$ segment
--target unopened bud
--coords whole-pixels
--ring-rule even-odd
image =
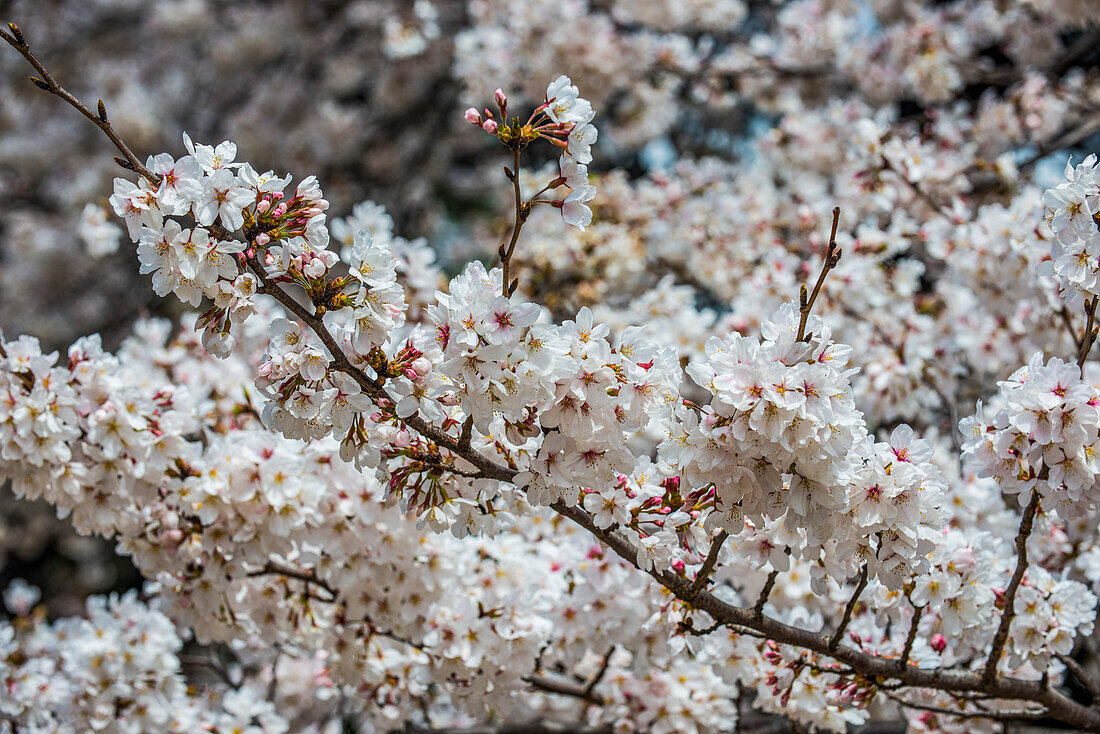
[[[484,131],[490,134],[496,134],[498,127],[497,123],[493,120],[490,119],[485,121],[481,124]]]
[[[930,645],[935,652],[942,653],[946,646],[946,638],[941,634],[936,633],[930,640]]]
[[[466,110],[465,115],[465,119],[470,123],[474,125],[481,125],[483,121],[481,114],[476,109],[471,107]]]
[[[507,106],[507,98],[503,90],[499,88],[494,91],[494,99],[497,105],[501,108],[502,114],[504,114],[504,110]]]

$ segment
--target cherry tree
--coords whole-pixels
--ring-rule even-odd
[[[148,581],[140,594],[90,598],[85,616],[49,620],[33,586],[13,582],[3,596],[13,619],[0,626],[0,720],[5,731],[746,731],[769,715],[832,732],[902,716],[913,731],[993,731],[1029,719],[1100,732],[1100,676],[1090,670],[1100,568],[1095,508],[1100,497],[1100,370],[1090,356],[1100,330],[1100,172],[1095,155],[1071,161],[1049,186],[1029,178],[1041,162],[1096,132],[1100,101],[1095,73],[1078,70],[1057,29],[1086,18],[1080,3],[958,4],[939,10],[874,3],[882,43],[841,57],[831,51],[868,31],[843,3],[797,2],[779,11],[773,36],[715,45],[711,37],[748,16],[744,2],[534,4],[528,16],[487,1],[470,4],[476,21],[456,43],[456,72],[471,90],[503,86],[455,116],[478,141],[510,205],[506,228],[479,232],[499,247],[446,279],[428,242],[400,237],[385,209],[368,201],[333,219],[320,180],[252,166],[242,145],[182,140],[172,151],[140,156],[115,128],[104,101],[88,106],[59,84],[14,23],[0,37],[36,69],[32,82],[98,127],[116,148],[122,169],[108,202],[119,223],[89,212],[88,233],[126,232],[155,294],[193,307],[180,324],[144,318],[114,353],[93,333],[57,355],[28,334],[0,339],[0,470],[20,499],[45,501],[80,532],[111,538]],[[622,146],[672,135],[682,95],[713,112],[740,95],[783,116],[739,162],[692,156],[641,178],[597,166],[603,134]],[[1037,57],[1053,76],[1023,70],[1000,97],[959,98],[972,76],[997,72],[966,61],[995,39],[1024,67]],[[417,55],[439,32],[430,2],[386,30],[392,56]],[[577,51],[575,80],[550,68],[578,24],[591,20],[608,41]],[[913,120],[889,115],[882,101],[910,95],[929,106]],[[626,106],[597,125],[600,104]],[[1026,22],[1038,15],[1052,24],[1033,34]]]

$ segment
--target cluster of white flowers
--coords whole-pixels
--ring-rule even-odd
[[[1047,507],[1068,518],[1096,506],[1099,499],[1097,476],[1100,472],[1097,456],[1100,445],[1100,393],[1094,385],[1082,379],[1079,366],[1056,358],[1046,359],[1038,352],[1008,379],[999,383],[998,400],[988,408],[979,403],[975,415],[964,419],[960,427],[964,434],[963,459],[977,475],[993,477],[1004,492],[1014,494],[1035,491],[1043,498]]]
[[[122,596],[89,598],[86,618],[70,617],[49,625],[41,615],[15,609],[20,616],[13,622],[0,622],[0,671],[6,684],[0,692],[0,711],[5,716],[4,730],[37,732],[98,731],[114,734],[137,734],[154,731],[178,734],[200,731],[224,733],[247,731],[257,734],[285,734],[290,728],[259,688],[243,687],[236,690],[191,692],[181,673],[178,655],[182,642],[169,618],[137,600],[135,591]]]
[[[139,671],[119,669],[132,629],[169,624],[132,599],[93,604],[87,619],[12,631],[8,640],[47,638],[45,659],[64,658],[59,639],[92,638],[106,608],[129,620],[103,644],[105,669],[57,673],[53,696],[82,685],[88,696],[57,704],[71,729],[104,726],[104,700],[146,719],[121,717],[119,728],[174,728],[173,715],[207,728],[334,729],[350,712],[364,730],[475,725],[524,713],[626,731],[718,731],[733,728],[742,695],[756,708],[836,732],[883,714],[883,689],[824,655],[729,630],[707,633],[708,614],[632,568],[699,581],[720,599],[799,628],[870,655],[934,669],[980,672],[1003,614],[1014,613],[999,671],[1057,685],[1063,655],[1092,630],[1100,568],[1096,529],[1100,380],[1039,353],[970,419],[960,467],[953,411],[1036,352],[1069,355],[1087,299],[1100,296],[1097,159],[1067,168],[1068,182],[1041,196],[1027,161],[1092,107],[1094,73],[1056,73],[1068,35],[1033,14],[1064,16],[1072,2],[871,3],[853,15],[850,4],[800,0],[763,14],[740,0],[641,3],[535,0],[518,13],[504,0],[471,0],[453,69],[470,90],[513,82],[536,107],[528,121],[506,115],[508,98],[498,89],[499,116],[471,109],[465,116],[517,156],[539,137],[562,149],[548,171],[514,170],[516,253],[500,248],[501,269],[470,261],[445,286],[431,246],[394,235],[394,219],[370,201],[330,224],[318,181],[257,173],[229,141],[147,160],[155,180],[117,181],[113,198],[156,291],[208,309],[172,341],[164,324],[145,322],[115,356],[87,337],[59,361],[28,337],[0,341],[0,471],[22,499],[42,498],[81,530],[111,537],[148,580],[160,609],[203,643],[230,643],[239,656],[258,655],[236,695],[220,684],[197,694],[180,688],[179,637],[163,633]],[[377,3],[350,3],[346,16],[381,32],[381,50],[410,73],[432,63],[455,12],[421,0],[367,22]],[[355,129],[349,100],[368,95],[348,56],[334,53],[316,109],[320,124]],[[592,218],[593,105],[565,75],[542,87],[564,64],[606,111],[600,128],[616,157],[649,172],[601,174],[599,216]],[[1002,496],[1031,490],[1043,498],[1012,610],[1004,609],[1020,515]],[[822,231],[835,204],[844,212],[835,242],[845,250],[806,322],[791,300],[827,256]],[[51,728],[31,700],[40,670],[19,651],[3,662],[29,680],[0,709],[29,727]],[[91,251],[108,252],[122,231],[90,204],[79,231]],[[711,134],[716,110],[743,110],[751,141]],[[916,731],[966,731],[967,720],[925,711],[908,716]],[[444,194],[478,189],[487,168],[462,172],[440,165]],[[976,714],[971,705],[934,692],[903,691],[912,702]],[[554,515],[552,509],[611,534],[617,554]],[[10,610],[26,618],[35,594],[16,584],[4,594]],[[395,132],[370,160],[400,157],[405,130]],[[13,240],[28,238],[34,219],[12,218]],[[667,161],[683,148],[720,157]],[[333,134],[316,153],[339,159]],[[779,122],[759,136],[760,110]],[[929,105],[912,116],[900,101]]]
[[[1046,191],[1043,197],[1044,204],[1051,210],[1048,223],[1055,236],[1051,243],[1051,260],[1048,266],[1058,280],[1067,305],[1079,310],[1085,300],[1100,297],[1100,221],[1096,218],[1100,213],[1100,174],[1097,170],[1097,156],[1093,153],[1074,167],[1071,161],[1066,164],[1065,174],[1068,181]]]

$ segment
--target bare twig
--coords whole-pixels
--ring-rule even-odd
[[[1004,595],[1004,603],[999,626],[995,635],[982,677],[983,682],[988,683],[992,682],[996,675],[996,669],[1007,640],[1010,626],[1015,614],[1014,599],[1028,565],[1026,542],[1031,533],[1040,502],[1039,491],[1035,489],[1022,517],[1015,543],[1017,558],[1015,570]]]
[[[595,689],[604,678],[609,667],[611,657],[617,646],[613,644],[607,651],[604,656],[601,666],[597,672],[585,687],[584,691],[587,696],[594,696]]]
[[[537,673],[526,676],[524,680],[537,690],[571,697],[597,705],[601,705],[605,703],[603,699],[587,689],[587,685],[576,684],[571,682],[549,677]]]
[[[923,612],[923,607],[916,607],[914,613],[906,639],[902,654],[898,661],[899,667],[904,668],[908,663],[918,630],[919,625]]]
[[[767,602],[773,588],[779,572],[778,569],[773,569],[769,574],[758,598],[752,610],[752,616],[754,620],[763,620],[763,608]]]
[[[1054,656],[1065,665],[1073,674],[1076,679],[1085,687],[1092,699],[1093,705],[1100,703],[1100,685],[1097,681],[1090,677],[1081,665],[1074,658],[1068,655],[1058,653]]]
[[[1098,331],[1094,327],[1098,301],[1100,303],[1100,298],[1094,296],[1087,301],[1085,306],[1086,320],[1085,327],[1080,339],[1080,349],[1077,362],[1079,367],[1083,366],[1098,336]]]
[[[692,588],[696,594],[705,588],[709,578],[716,564],[722,546],[729,536],[728,532],[723,529],[717,534],[713,540],[707,555],[693,582]]]
[[[851,619],[856,605],[860,596],[867,584],[868,580],[868,566],[864,565],[860,574],[859,580],[856,587],[845,608],[841,622],[829,643],[830,650],[835,650],[839,645],[843,637],[843,634]]]
[[[113,128],[107,115],[105,106],[102,100],[98,101],[97,108],[94,112],[59,84],[32,52],[20,28],[13,23],[8,23],[10,34],[0,29],[0,37],[22,55],[38,71],[39,77],[31,77],[31,81],[39,88],[61,98],[102,130],[122,155],[122,159],[115,158],[123,168],[133,171],[145,178],[155,187],[160,184],[160,176],[149,170],[136,156]]]
[[[833,210],[831,233],[818,279],[814,286],[813,291],[807,297],[807,290],[804,283],[800,290],[800,321],[796,341],[806,341],[805,331],[808,318],[828,274],[839,262],[842,252],[837,246],[835,240],[839,222],[840,208],[836,206]]]
[[[313,584],[331,594],[331,600],[320,599],[330,602],[338,598],[338,591],[326,581],[318,577],[315,569],[303,570],[283,565],[273,561],[268,561],[262,569],[249,573],[248,577],[255,577],[267,575],[279,575],[303,581],[308,585]]]

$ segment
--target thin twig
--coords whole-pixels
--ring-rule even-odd
[[[573,683],[555,678],[551,678],[540,674],[536,673],[524,677],[525,681],[537,690],[571,697],[597,705],[603,705],[605,701],[593,692],[587,690],[587,686]]]
[[[524,205],[520,186],[520,148],[513,148],[513,155],[514,167],[508,175],[513,184],[515,204],[515,218],[510,240],[507,246],[502,245],[499,252],[503,271],[502,290],[502,295],[509,296],[514,292],[517,283],[513,283],[510,279],[510,267],[511,259],[518,241],[520,232],[526,220],[529,207]]]
[[[1071,656],[1059,653],[1055,653],[1055,657],[1065,665],[1073,674],[1078,681],[1085,687],[1092,699],[1094,705],[1100,703],[1100,684],[1095,680],[1091,678],[1081,665]]]
[[[1094,327],[1097,305],[1100,300],[1100,298],[1094,296],[1087,301],[1085,309],[1086,317],[1085,328],[1080,340],[1080,350],[1078,356],[1078,366],[1082,368],[1098,336],[1097,331]]]
[[[839,222],[840,208],[834,206],[832,221],[831,232],[826,252],[824,256],[821,270],[812,292],[807,297],[807,290],[804,283],[800,290],[800,321],[797,334],[796,341],[806,341],[805,330],[810,313],[828,274],[839,262],[842,252],[837,246],[835,240]]]
[[[752,615],[754,619],[759,620],[763,618],[763,610],[765,605],[769,598],[779,572],[778,569],[774,569],[769,573],[764,586],[752,610]]]
[[[860,574],[859,580],[856,587],[846,606],[841,622],[829,643],[829,649],[834,650],[838,647],[842,639],[844,633],[851,620],[854,610],[860,596],[867,584],[868,580],[868,566],[864,565]]]
[[[908,663],[918,630],[924,607],[915,607],[914,616],[911,622],[902,653],[898,663],[900,668],[904,668]]]
[[[1007,640],[1010,626],[1015,614],[1014,599],[1028,565],[1026,542],[1031,533],[1040,502],[1039,492],[1035,488],[1023,515],[1015,543],[1017,555],[1016,567],[1004,596],[1004,608],[1002,612],[999,626],[995,635],[982,677],[983,682],[990,683],[996,675],[996,669]]]
[[[31,81],[39,88],[61,98],[102,130],[122,155],[123,159],[116,159],[123,168],[133,171],[145,178],[155,187],[160,183],[160,176],[149,170],[136,156],[113,128],[106,113],[106,109],[102,100],[98,100],[97,111],[94,112],[58,83],[50,73],[31,51],[20,28],[13,23],[8,23],[10,34],[0,29],[0,37],[21,54],[39,73],[39,78],[31,77]]]
[[[730,535],[724,528],[717,534],[713,540],[708,553],[703,563],[696,576],[692,586],[693,592],[697,593],[705,588],[709,578],[717,562],[718,556],[722,546]]]
[[[597,672],[585,687],[584,692],[586,696],[595,697],[595,689],[603,679],[606,674],[610,664],[611,657],[618,645],[612,644],[604,656],[601,666]]]

